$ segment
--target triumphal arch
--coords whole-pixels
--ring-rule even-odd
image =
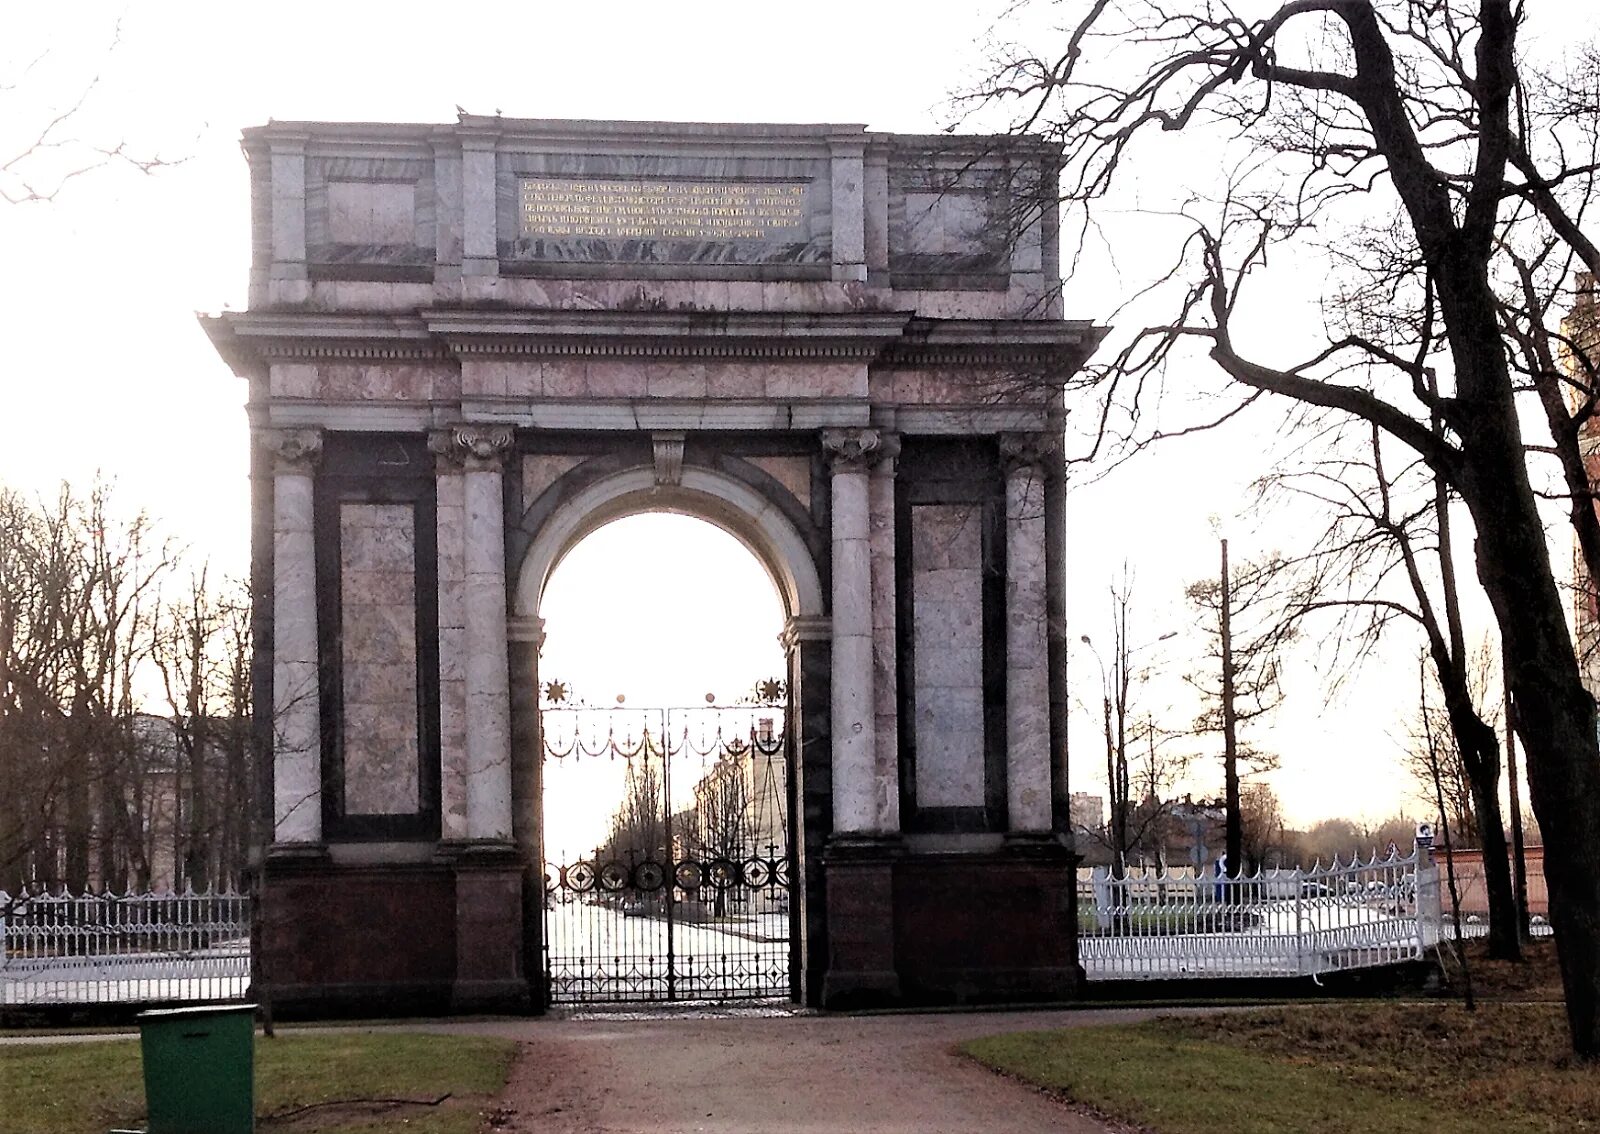
[[[274,123],[247,131],[253,252],[248,309],[202,320],[215,346],[250,388],[258,737],[271,754],[271,841],[262,854],[258,982],[283,1010],[533,1008],[565,998],[736,994],[770,960],[787,995],[820,1005],[1068,998],[1079,987],[1065,741],[1061,390],[1101,333],[1060,313],[1053,150],[1035,139],[887,135],[845,125],[720,125],[463,118],[448,125]],[[582,715],[540,671],[542,589],[566,550],[608,519],[659,509],[700,516],[736,535],[768,569],[785,605],[787,673],[765,684],[748,741],[725,736],[694,789],[700,799],[765,753],[760,846],[714,846],[688,804],[667,790],[653,842],[556,861],[542,840],[540,804],[558,712]],[[615,939],[665,941],[631,953],[609,939],[554,961],[554,918],[625,913]],[[665,710],[630,749],[611,735],[612,754],[647,762],[673,750],[673,717]],[[782,945],[736,974],[716,935]],[[763,913],[739,919],[744,886],[763,892]]]

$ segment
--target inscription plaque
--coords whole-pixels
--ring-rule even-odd
[[[807,184],[692,180],[555,178],[541,177],[520,179],[521,236],[534,239],[680,240],[722,242],[804,243],[808,239]]]

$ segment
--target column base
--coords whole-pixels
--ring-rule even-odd
[[[824,853],[829,955],[822,986],[822,1006],[831,1010],[884,1006],[900,1002],[901,990],[895,955],[895,864],[905,853],[900,836],[847,835],[831,838]]]
[[[532,999],[523,967],[523,870],[510,846],[473,845],[460,849],[453,860],[454,892],[455,978],[452,987],[452,1008],[456,1011],[527,1011]]]
[[[1017,831],[1005,833],[1002,843],[1003,852],[1014,857],[1020,857],[1065,860],[1071,859],[1074,867],[1078,857],[1055,833],[1046,831],[1035,832]]]
[[[266,847],[265,860],[268,864],[299,863],[313,864],[331,862],[329,847],[323,842],[312,843],[302,842],[275,842]]]
[[[824,976],[822,995],[824,1007],[831,1010],[845,1010],[892,1005],[901,1002],[901,991],[899,975],[892,971],[883,972],[857,971],[846,972],[830,969]]]
[[[435,848],[435,858],[441,861],[473,866],[490,866],[513,865],[520,863],[520,857],[516,845],[511,840],[493,839],[463,839],[459,840],[441,840]]]
[[[529,987],[524,980],[458,980],[453,983],[451,993],[451,1011],[458,1014],[481,1013],[501,1013],[524,1014],[530,1010],[532,1003]]]

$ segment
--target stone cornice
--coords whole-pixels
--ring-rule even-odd
[[[870,361],[901,335],[911,315],[903,312],[780,313],[725,311],[538,310],[534,311],[424,311],[419,314],[431,332],[444,341],[456,356],[588,356],[671,358],[811,358]]]
[[[733,311],[521,310],[435,310],[408,315],[361,315],[287,311],[232,313],[200,318],[205,331],[238,375],[249,377],[267,363],[282,361],[454,360],[497,357],[554,357],[772,359],[808,359],[866,362],[883,368],[998,366],[1057,378],[1077,368],[1108,330],[1085,321],[926,319],[901,311],[844,311],[797,313]]]
[[[1005,319],[989,320],[967,319],[936,320],[919,317],[908,321],[902,337],[890,344],[878,361],[883,367],[972,366],[1034,367],[1048,373],[1077,369],[1110,330],[1083,320]]]

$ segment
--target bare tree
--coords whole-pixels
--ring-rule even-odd
[[[1431,674],[1429,696],[1420,703],[1406,733],[1405,767],[1417,785],[1420,798],[1433,807],[1441,793],[1456,846],[1479,847],[1482,843],[1479,812],[1472,775],[1439,690],[1436,670]],[[1499,663],[1498,652],[1487,639],[1472,654],[1466,676],[1473,702],[1486,726],[1497,732],[1502,721],[1495,707],[1499,702],[1497,682]],[[1490,824],[1503,821],[1497,806],[1486,818]],[[1438,762],[1439,784],[1435,785],[1434,764]],[[1498,792],[1498,782],[1490,789]]]
[[[1210,666],[1186,678],[1205,697],[1205,707],[1194,728],[1201,734],[1220,734],[1223,741],[1224,797],[1227,865],[1235,875],[1247,867],[1241,797],[1241,776],[1269,771],[1277,766],[1276,755],[1239,743],[1239,729],[1271,713],[1283,700],[1278,668],[1282,651],[1295,636],[1295,621],[1289,616],[1285,564],[1279,555],[1237,567],[1230,565],[1227,539],[1221,540],[1221,566],[1218,578],[1196,581],[1185,590],[1188,600],[1201,612]]]
[[[1276,864],[1281,865],[1285,847],[1285,827],[1280,801],[1270,785],[1260,782],[1243,785],[1240,792],[1240,831],[1241,853],[1245,861],[1257,867],[1265,866],[1269,857],[1277,854]]]
[[[1090,375],[1105,397],[1126,399],[1158,377],[1183,344],[1199,342],[1247,400],[1263,394],[1365,421],[1412,450],[1464,505],[1476,528],[1477,570],[1504,640],[1535,812],[1549,837],[1546,864],[1572,1044],[1581,1057],[1600,1057],[1600,761],[1594,699],[1584,690],[1535,488],[1552,471],[1590,577],[1600,577],[1600,522],[1578,442],[1595,397],[1556,364],[1562,338],[1557,297],[1576,267],[1600,272],[1600,249],[1585,235],[1600,170],[1600,60],[1589,50],[1562,76],[1543,76],[1518,54],[1521,0],[1288,0],[1256,20],[1236,14],[1227,0],[1093,0],[1060,48],[1014,55],[988,94],[1021,100],[1018,126],[1049,132],[1064,144],[1063,190],[1070,204],[1092,206],[1123,180],[1131,150],[1151,135],[1209,131],[1236,147],[1217,201],[1188,208],[1193,225],[1172,275],[1176,306]],[[1359,294],[1359,305],[1329,304],[1329,339],[1289,365],[1261,359],[1243,346],[1236,317],[1269,253],[1320,244],[1325,254],[1375,216],[1384,217],[1394,254],[1378,262],[1355,255],[1332,265],[1332,295]],[[1517,410],[1522,390],[1543,414],[1548,442],[1530,447]]]
[[[98,485],[84,497],[65,488],[49,503],[34,504],[0,487],[0,888],[13,892],[26,882],[119,888],[150,886],[165,855],[173,859],[172,883],[238,880],[248,850],[253,754],[247,741],[249,632],[243,593],[215,594],[200,572],[181,603],[163,603],[159,589],[173,576],[177,554],[146,516],[118,519],[109,487]],[[155,678],[165,679],[169,716],[155,715],[145,701]]]
[[[1152,643],[1135,646],[1129,640],[1129,615],[1132,604],[1132,583],[1125,567],[1122,580],[1111,588],[1111,669],[1107,671],[1089,635],[1080,636],[1080,641],[1091,649],[1100,665],[1102,718],[1109,802],[1109,815],[1103,838],[1111,852],[1113,876],[1124,877],[1130,852],[1139,849],[1150,850],[1161,845],[1175,787],[1187,769],[1188,757],[1172,748],[1178,735],[1158,729],[1152,715],[1135,704],[1135,694],[1149,676],[1145,669],[1135,667],[1134,656]],[[1175,635],[1162,635],[1158,642]]]
[[[1488,657],[1481,649],[1475,658],[1467,646],[1455,552],[1451,497],[1446,484],[1419,459],[1391,468],[1392,442],[1386,444],[1381,429],[1366,425],[1363,444],[1339,435],[1310,467],[1278,471],[1266,482],[1315,499],[1330,515],[1328,528],[1297,565],[1306,569],[1294,613],[1303,618],[1327,610],[1342,618],[1338,642],[1353,642],[1360,657],[1399,623],[1421,632],[1440,695],[1439,720],[1424,719],[1418,727],[1437,728],[1451,736],[1475,821],[1471,828],[1481,840],[1491,912],[1491,953],[1499,959],[1520,957],[1520,937],[1499,799],[1501,764],[1498,737],[1489,707]],[[1431,800],[1433,775],[1426,758],[1421,759],[1420,778]],[[1434,417],[1429,426],[1437,432],[1441,423]],[[1424,378],[1431,386],[1436,381],[1431,371]]]
[[[738,864],[749,851],[750,833],[749,746],[740,741],[731,742],[694,788],[696,821],[695,845],[698,852],[707,860]],[[713,884],[713,916],[725,916],[727,909],[727,887]]]
[[[250,645],[248,594],[237,584],[218,592],[202,568],[175,600],[167,602],[158,619],[151,654],[161,679],[167,710],[162,736],[174,757],[172,834],[175,885],[189,884],[198,889],[224,882],[236,884],[244,874],[250,843],[249,824],[254,805],[254,774],[249,732],[251,704],[248,670]]]
[[[630,862],[641,859],[651,859],[663,863],[670,862],[670,849],[667,842],[667,808],[662,771],[664,755],[652,737],[646,736],[639,752],[628,759],[623,797],[613,818],[610,832],[601,853],[612,860]]]
[[[129,140],[98,137],[82,128],[87,110],[115,96],[105,90],[102,70],[96,68],[83,75],[80,68],[63,64],[63,53],[45,48],[11,74],[0,74],[0,114],[9,125],[0,147],[0,199],[15,205],[53,202],[70,183],[107,166],[120,166],[148,174],[181,161],[142,149]],[[121,44],[121,20],[112,29],[97,61],[104,66]]]

